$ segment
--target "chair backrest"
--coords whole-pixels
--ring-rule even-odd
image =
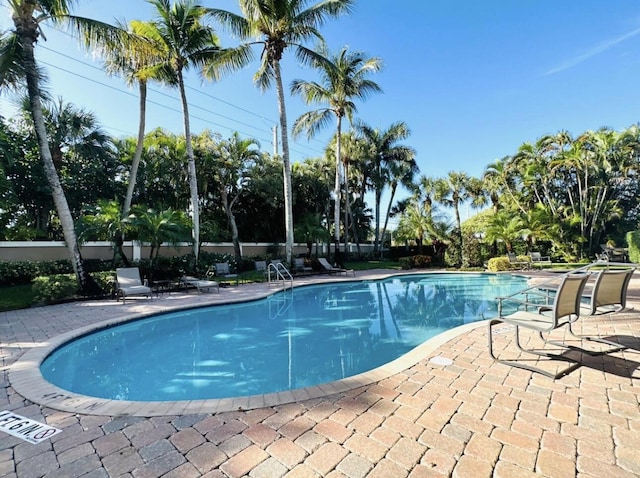
[[[255,266],[255,270],[259,272],[265,272],[267,269],[266,261],[254,261]]]
[[[582,293],[590,274],[569,274],[564,277],[557,291],[552,311],[554,322],[556,326],[575,321],[580,316],[580,304]]]
[[[223,262],[225,263],[216,263],[215,268],[217,276],[218,275],[223,275],[230,274],[230,267],[228,262]]]
[[[532,262],[541,262],[542,257],[540,252],[531,252],[530,254]]]
[[[515,262],[517,261],[517,257],[515,253],[511,252],[507,252],[507,256],[509,261],[511,262]]]
[[[130,268],[116,268],[116,274],[117,282],[119,287],[129,287],[142,285],[139,268],[135,267]]]
[[[326,259],[327,258],[320,257],[319,256],[318,261],[325,269],[331,270],[333,268],[328,262]]]
[[[626,303],[626,296],[629,282],[636,268],[631,268],[624,270],[604,270],[599,272],[594,287],[592,295],[592,309],[602,306],[620,304],[623,308]]]
[[[297,269],[304,269],[304,259],[302,258],[294,258],[294,267]]]

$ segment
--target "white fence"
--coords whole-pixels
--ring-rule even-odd
[[[0,261],[47,260],[58,260],[69,259],[68,251],[63,241],[0,241]],[[104,241],[86,242],[81,247],[81,254],[84,259],[94,259],[111,260],[113,256],[112,243]],[[136,260],[149,257],[150,251],[150,246],[130,241],[125,241],[123,247],[124,254],[131,260]],[[245,243],[240,244],[242,257],[248,257],[266,254],[268,250],[272,250],[274,245],[270,243]],[[189,243],[184,243],[176,246],[165,244],[160,249],[160,255],[169,257],[186,255],[193,250]],[[213,253],[234,254],[233,244],[229,242],[222,243],[204,243],[200,250]],[[324,244],[314,245],[312,251],[313,255],[325,256],[329,254],[329,250],[333,251],[332,245]],[[307,250],[306,244],[296,243],[293,250],[294,255],[305,255]],[[364,253],[372,251],[372,244],[361,244],[360,248]],[[348,244],[349,254],[357,252],[356,244]],[[279,250],[278,256],[284,256],[284,244],[278,244]],[[340,247],[344,251],[344,243]]]

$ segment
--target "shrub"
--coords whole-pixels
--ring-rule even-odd
[[[58,274],[54,275],[36,277],[33,281],[34,305],[41,305],[52,304],[77,299],[81,297],[79,293],[78,284],[74,274]],[[95,281],[105,294],[110,294],[113,292],[114,280],[114,272],[108,271],[91,274]]]
[[[54,261],[0,261],[0,286],[9,285],[27,284],[32,283],[36,277],[60,274],[73,274],[73,269],[70,260],[56,260]],[[109,270],[113,268],[112,262],[93,259],[84,261],[85,267],[88,272],[96,272]]]
[[[424,268],[429,266],[432,261],[432,257],[427,255],[414,255],[416,256],[403,257],[399,258],[399,262],[402,269]]]
[[[489,259],[487,266],[487,270],[491,272],[499,272],[513,270],[518,268],[512,264],[507,257],[500,256]],[[526,262],[530,263],[531,260],[529,256],[522,255],[524,256],[517,256],[517,262]]]
[[[628,231],[626,238],[628,246],[628,252],[629,260],[634,263],[640,262],[640,231]]]

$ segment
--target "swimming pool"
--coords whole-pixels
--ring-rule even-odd
[[[65,390],[84,395],[115,400],[151,401],[193,400],[254,395],[296,389],[324,383],[365,372],[391,361],[432,337],[455,326],[489,317],[495,312],[495,296],[507,294],[524,286],[526,279],[503,275],[438,273],[434,274],[398,276],[382,280],[334,283],[306,286],[251,302],[215,306],[168,313],[107,328],[76,339],[56,349],[41,363],[40,370],[45,379]]]

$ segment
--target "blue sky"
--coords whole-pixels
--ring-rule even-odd
[[[639,101],[637,83],[640,76],[640,8],[636,0],[401,0],[359,0],[353,13],[328,24],[321,30],[332,52],[346,46],[383,59],[384,70],[372,77],[385,91],[358,105],[358,118],[373,127],[385,128],[397,121],[405,121],[413,133],[405,143],[416,149],[421,174],[439,178],[451,171],[464,171],[478,177],[489,163],[515,152],[520,144],[563,129],[575,134],[605,126],[620,130],[638,122]],[[50,76],[49,89],[52,94],[94,112],[105,129],[117,136],[136,135],[138,116],[138,94],[117,78],[107,78],[98,68],[100,63],[79,49],[74,39],[45,27],[46,40],[37,47],[37,55]],[[251,83],[256,64],[218,83],[203,83],[193,70],[188,76],[193,132],[208,128],[228,137],[233,130],[260,140],[264,149],[272,151],[270,129],[278,121],[275,90],[262,93]],[[73,12],[110,22],[114,20],[151,19],[152,7],[143,0],[82,1]],[[159,126],[178,133],[183,130],[178,92],[153,84],[148,113],[148,130]],[[302,137],[291,145],[293,161],[320,155],[332,131],[328,129],[311,142]],[[313,71],[299,67],[290,52],[283,64],[285,86],[295,79],[317,80]],[[296,98],[287,99],[289,124],[310,108]],[[237,11],[236,0],[202,0],[203,5]],[[12,108],[5,97],[0,98],[0,113],[10,116]],[[220,33],[224,47],[234,45],[233,40]],[[5,10],[0,23],[6,29],[10,21]],[[0,0],[4,11],[7,0]]]

